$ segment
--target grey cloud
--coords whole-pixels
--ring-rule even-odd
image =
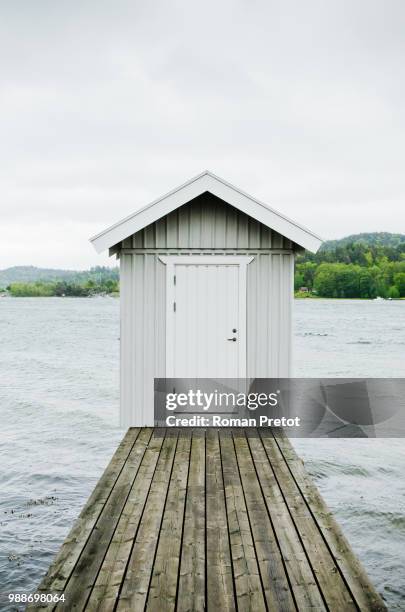
[[[112,2],[91,0],[62,2],[20,0],[14,3],[0,3],[2,14],[0,29],[0,128],[0,223],[13,239],[14,249],[4,242],[0,245],[0,268],[17,263],[56,263],[54,235],[61,235],[61,227],[69,226],[70,238],[57,256],[59,265],[83,267],[101,261],[88,246],[86,237],[207,167],[329,238],[364,230],[405,231],[405,179],[403,171],[405,128],[403,105],[405,79],[403,74],[405,10],[402,0],[359,0],[247,2],[123,1]],[[27,236],[38,236],[27,252]]]

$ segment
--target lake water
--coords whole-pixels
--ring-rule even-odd
[[[3,594],[16,591],[33,592],[124,434],[118,427],[119,303],[116,299],[0,298],[0,588]],[[296,440],[294,444],[371,578],[391,610],[405,610],[405,445],[403,440]],[[300,300],[295,302],[294,343],[294,376],[346,376],[405,377],[405,302],[340,301],[336,300]],[[0,609],[9,609],[3,599]]]

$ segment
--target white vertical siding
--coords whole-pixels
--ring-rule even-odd
[[[293,293],[293,265],[295,244],[209,194],[203,195],[125,240],[121,245],[120,263],[121,269],[121,426],[153,425],[153,399],[154,378],[166,376],[166,267],[159,259],[159,255],[181,254],[200,254],[253,255],[254,259],[247,267],[247,377],[281,377],[289,375],[291,358],[291,313]]]
[[[164,377],[166,373],[165,355],[166,311],[166,267],[159,259],[159,254],[171,254],[163,250],[159,253],[121,254],[121,426],[153,424],[153,386],[155,377]],[[246,254],[255,256],[247,269],[247,377],[281,377],[289,375],[291,356],[291,319],[293,254],[245,250],[232,252],[228,255]],[[177,254],[186,254],[183,250]]]
[[[133,391],[130,384],[131,378],[131,366],[134,350],[132,325],[133,327],[132,304],[132,255],[122,255],[120,259],[120,402],[121,406],[120,413],[120,426],[127,427],[127,423],[133,419],[132,408],[132,403]]]
[[[213,195],[206,193],[138,232],[128,239],[123,246],[137,249],[184,248],[201,250],[206,249],[290,249],[294,247],[291,241],[229,205]]]
[[[291,280],[294,256],[290,253],[277,253],[249,252],[254,255],[254,259],[247,268],[247,282],[248,286],[247,305],[247,365],[248,377],[279,377],[288,376],[290,372],[291,346],[291,303],[293,298]]]

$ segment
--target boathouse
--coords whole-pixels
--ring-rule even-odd
[[[206,171],[93,237],[91,241],[98,253],[107,249],[120,260],[121,324],[121,401],[120,420],[123,427],[154,425],[154,378],[267,378],[290,376],[294,254],[304,248],[316,253],[322,240],[312,232],[210,172]]]
[[[125,612],[254,611],[384,612],[386,608],[280,427],[131,427],[153,423],[154,377],[273,377],[289,375],[294,252],[303,248],[318,250],[320,238],[207,171],[93,238],[96,250],[108,249],[119,257],[121,269],[121,400],[121,422],[130,427],[27,607],[27,612],[40,609],[85,612]]]

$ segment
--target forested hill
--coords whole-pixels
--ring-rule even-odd
[[[83,271],[79,271],[37,268],[32,266],[17,266],[0,271],[0,290],[16,297],[76,296],[84,296],[108,293],[117,293],[119,289],[119,267],[112,268],[99,266]]]
[[[297,256],[295,272],[295,285],[296,295],[300,297],[363,298],[387,297],[394,298],[405,297],[405,234],[363,233],[336,240],[325,242],[316,255],[305,251]],[[62,270],[37,268],[30,266],[19,266],[0,271],[0,292],[14,296],[84,296],[109,293],[117,293],[119,289],[119,268],[95,267],[85,271]]]
[[[323,297],[354,298],[374,298],[378,296],[394,298],[405,297],[405,234],[373,233],[371,234],[360,234],[344,238],[340,240],[326,242],[317,254],[306,252],[297,256],[295,276],[295,288],[299,295],[315,295]],[[309,289],[307,293],[303,288]]]
[[[361,233],[334,240],[329,240],[324,242],[320,249],[321,251],[332,250],[338,247],[343,247],[353,243],[361,243],[369,246],[373,246],[396,247],[400,244],[405,242],[405,234],[395,234],[387,232],[375,232],[371,233]]]
[[[13,283],[19,282],[23,283],[59,281],[81,281],[91,279],[109,278],[117,281],[119,277],[119,272],[117,267],[113,268],[97,266],[85,271],[47,268],[41,268],[33,266],[14,266],[0,271],[0,287],[6,287]]]

